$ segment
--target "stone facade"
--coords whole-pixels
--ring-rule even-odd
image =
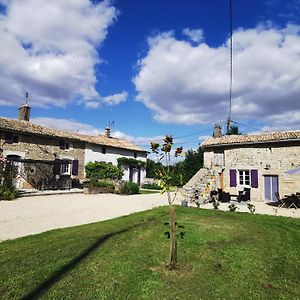
[[[30,108],[26,102],[19,108],[19,120],[0,117],[0,157],[6,157],[17,169],[18,174],[14,184],[18,189],[25,188],[52,189],[76,187],[85,176],[85,166],[88,161],[99,161],[110,162],[116,165],[118,157],[132,157],[139,160],[146,161],[147,152],[143,149],[127,141],[110,136],[110,129],[107,127],[105,135],[99,134],[98,136],[86,135],[46,127],[34,124],[29,121],[30,113]],[[141,182],[145,176],[145,167],[135,168],[124,165],[124,179],[137,182]]]
[[[251,188],[251,200],[258,201],[267,201],[266,194],[268,189],[266,180],[273,179],[277,186],[279,194],[282,195],[300,192],[300,175],[289,175],[284,172],[300,166],[300,141],[284,141],[286,142],[259,143],[251,145],[236,145],[214,146],[205,148],[204,157],[204,167],[213,169],[219,176],[218,184],[220,188],[233,195],[237,195],[239,190],[240,191],[247,187]],[[251,186],[251,177],[249,184],[240,184],[240,176],[247,174],[251,175],[251,170],[257,173],[257,185]],[[231,175],[236,173],[236,187],[230,180]],[[273,183],[273,188],[275,189],[275,183]],[[241,181],[246,181],[242,179]]]
[[[20,173],[24,175],[19,178],[18,188],[26,188],[37,187],[38,181],[49,181],[49,179],[53,177],[53,166],[52,162],[56,160],[66,160],[70,161],[78,160],[78,174],[73,176],[70,170],[71,179],[84,179],[84,156],[85,146],[84,142],[65,140],[53,137],[45,137],[28,134],[14,133],[12,143],[7,143],[5,140],[5,136],[8,132],[0,132],[0,145],[3,152],[2,155],[5,157],[17,156],[24,162],[20,163]],[[68,149],[61,149],[62,144],[68,143]],[[72,166],[71,162],[70,169]]]

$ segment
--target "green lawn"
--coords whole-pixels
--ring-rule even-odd
[[[140,189],[139,192],[141,194],[156,194],[161,192],[158,190],[154,190]]]
[[[287,218],[205,210],[194,208],[177,208],[177,223],[185,226],[186,237],[178,242],[178,253],[179,265],[177,271],[168,271],[165,267],[168,261],[169,240],[164,237],[165,228],[164,224],[168,219],[168,209],[164,207],[104,222],[58,230],[0,243],[0,299],[7,299],[141,299],[300,299],[300,220]]]

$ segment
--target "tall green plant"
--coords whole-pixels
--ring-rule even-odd
[[[160,194],[166,193],[169,206],[169,225],[170,231],[169,235],[170,239],[170,262],[169,267],[171,270],[176,268],[177,262],[177,247],[176,234],[175,209],[173,205],[177,195],[179,188],[177,188],[173,197],[172,196],[170,190],[170,186],[176,172],[175,168],[171,168],[171,153],[173,145],[173,136],[166,135],[164,139],[164,143],[161,147],[159,143],[151,143],[151,148],[152,152],[156,154],[159,161],[165,160],[166,167],[161,166],[158,172],[158,176],[161,181],[162,190]],[[176,148],[174,156],[176,157],[182,154],[183,149],[180,147]]]
[[[18,193],[17,189],[15,188],[13,184],[13,180],[16,176],[17,172],[16,173],[16,168],[13,163],[9,161],[2,157],[0,157],[0,198],[9,200],[17,197]]]
[[[86,177],[88,178],[101,179],[121,179],[123,175],[123,170],[119,167],[115,166],[111,163],[101,162],[90,162],[85,166],[86,172]]]

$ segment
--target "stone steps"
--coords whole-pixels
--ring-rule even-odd
[[[198,197],[198,201],[200,201],[200,198],[206,198],[201,200],[205,201],[205,199],[209,197],[209,191],[213,189],[216,189],[216,177],[213,171],[209,169],[205,168],[201,168],[192,178],[183,188],[186,195],[186,198],[191,202],[195,202],[196,198],[196,196]]]

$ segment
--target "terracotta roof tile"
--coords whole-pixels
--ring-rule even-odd
[[[30,122],[11,119],[0,117],[0,130],[7,130],[22,133],[26,133],[31,134],[48,137],[52,137],[61,139],[65,139],[84,142],[92,144],[102,145],[111,147],[118,148],[126,149],[141,152],[145,152],[147,151],[135,145],[124,140],[112,137],[108,138],[104,135],[94,136],[85,135],[61,130],[53,129],[47,127],[34,124]]]
[[[236,145],[243,144],[254,144],[268,142],[276,142],[294,140],[300,140],[300,131],[287,131],[285,132],[274,132],[261,134],[245,135],[227,135],[217,138],[210,137],[203,142],[201,146],[205,147],[222,146]]]

